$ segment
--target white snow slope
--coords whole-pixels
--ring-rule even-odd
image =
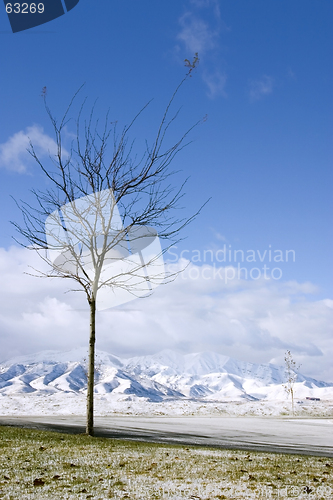
[[[182,355],[170,350],[166,350],[154,355],[122,359],[102,351],[97,351],[96,360],[96,378],[95,391],[99,396],[123,401],[140,400],[149,403],[180,401],[207,402],[248,401],[287,399],[283,385],[285,381],[285,368],[269,364],[261,365],[239,361],[214,352],[206,352]],[[28,356],[16,357],[0,364],[0,392],[1,396],[22,397],[27,401],[27,396],[68,395],[83,395],[86,391],[86,350],[82,348],[66,352],[46,351]],[[318,381],[299,374],[295,388],[296,397],[305,399],[306,395],[323,399],[333,399],[333,384]]]

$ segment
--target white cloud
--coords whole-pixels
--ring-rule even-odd
[[[220,13],[219,4],[216,0],[190,0],[191,9],[186,11],[179,19],[180,31],[177,35],[177,40],[181,42],[177,49],[178,53],[183,53],[185,58],[191,60],[196,52],[199,54],[200,64],[200,68],[203,68],[202,77],[208,89],[208,97],[213,98],[220,96],[226,96],[225,88],[226,82],[226,75],[220,68],[221,64],[220,43],[220,36],[222,31],[230,31],[221,19]]]
[[[250,88],[249,93],[251,101],[255,101],[260,99],[267,95],[271,94],[273,90],[274,80],[272,77],[265,75],[260,79],[258,80],[254,80],[250,82]]]
[[[218,241],[227,242],[228,240],[225,235],[224,235],[218,231],[213,227],[211,227],[210,230],[212,231],[214,238],[218,240]]]
[[[220,95],[226,97],[225,87],[227,79],[226,75],[217,71],[211,74],[207,73],[207,72],[203,74],[203,79],[206,84],[208,88],[208,97],[213,98]]]
[[[98,313],[97,318],[97,347],[122,356],[150,353],[166,348],[179,349],[185,352],[212,350],[243,360],[268,363],[271,359],[283,364],[283,355],[287,348],[291,350],[297,362],[302,364],[302,372],[314,378],[333,381],[333,370],[331,362],[333,355],[333,337],[332,333],[333,315],[332,300],[314,300],[310,295],[316,288],[308,283],[287,282],[261,279],[256,281],[232,280],[226,283],[220,278],[206,279],[213,270],[211,265],[203,268],[190,264],[186,271],[174,282],[158,288],[148,299],[138,299],[125,306]],[[42,264],[34,252],[13,247],[7,251],[0,249],[0,273],[2,285],[0,292],[1,311],[0,316],[1,359],[46,349],[69,349],[81,346],[88,346],[89,324],[88,304],[83,293],[64,293],[75,285],[68,280],[40,279],[23,274],[29,264],[37,268]]]
[[[7,140],[8,141],[0,145],[0,166],[12,171],[23,173],[27,171],[27,165],[31,158],[27,150],[31,142],[34,147],[36,152],[39,157],[54,155],[57,153],[57,146],[54,140],[46,134],[44,132],[43,128],[37,125],[34,125],[16,133]]]
[[[181,30],[176,38],[184,43],[186,51],[192,56],[197,51],[201,57],[206,52],[216,47],[218,33],[212,30],[206,22],[187,11],[179,20]]]

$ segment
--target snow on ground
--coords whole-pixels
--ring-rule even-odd
[[[290,400],[252,401],[199,402],[179,400],[166,401],[155,403],[133,396],[122,396],[118,398],[109,394],[102,395],[96,394],[95,399],[95,416],[120,415],[168,415],[172,416],[179,415],[204,415],[237,416],[253,415],[262,416],[284,416],[292,414]],[[84,415],[86,411],[86,400],[85,395],[81,393],[71,392],[67,393],[42,395],[27,394],[18,396],[14,395],[0,396],[0,415]],[[320,401],[311,401],[301,400],[302,403],[295,402],[295,416],[302,417],[333,417],[333,399],[324,399]]]

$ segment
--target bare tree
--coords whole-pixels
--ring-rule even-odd
[[[50,187],[43,191],[32,190],[36,206],[21,201],[18,205],[23,216],[23,224],[12,222],[27,242],[24,246],[38,253],[47,265],[47,271],[34,270],[34,275],[41,277],[56,277],[73,280],[76,284],[75,291],[84,291],[90,307],[90,327],[87,395],[87,413],[86,434],[93,435],[95,344],[95,324],[96,310],[116,305],[132,298],[146,296],[159,284],[174,280],[175,274],[166,273],[163,264],[162,254],[179,239],[179,232],[192,221],[200,211],[187,218],[178,218],[179,203],[184,194],[184,183],[178,187],[171,184],[173,172],[169,167],[173,159],[188,143],[187,138],[189,133],[197,124],[192,125],[172,146],[165,147],[166,134],[179,113],[169,116],[175,96],[198,62],[197,54],[185,77],[175,90],[165,110],[154,140],[150,146],[146,142],[144,153],[137,157],[134,152],[134,143],[129,141],[129,134],[134,123],[140,118],[146,106],[135,116],[133,121],[118,134],[116,123],[110,123],[107,112],[102,128],[94,115],[94,106],[89,114],[87,120],[83,120],[84,102],[76,118],[76,138],[68,152],[64,147],[65,139],[65,129],[77,92],[59,123],[46,102],[46,88],[42,93],[47,113],[53,126],[57,148],[56,155],[50,155],[52,168],[46,166],[31,143],[29,152],[44,173]],[[107,162],[108,146],[111,141],[112,152]],[[165,249],[160,248],[159,237],[166,242]]]
[[[292,413],[294,416],[294,386],[297,380],[297,373],[300,367],[301,366],[296,366],[296,362],[294,360],[290,350],[287,350],[285,354],[285,368],[286,382],[283,386],[289,397],[290,394],[292,406]]]

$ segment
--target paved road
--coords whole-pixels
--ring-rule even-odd
[[[200,445],[211,446],[223,448],[278,452],[333,457],[333,419],[312,419],[260,417],[205,417],[191,416],[173,417],[111,416],[109,417],[95,417],[95,435],[101,437],[108,437],[177,444]],[[73,433],[84,433],[85,418],[77,416],[9,417],[0,417],[0,425],[11,425]]]

